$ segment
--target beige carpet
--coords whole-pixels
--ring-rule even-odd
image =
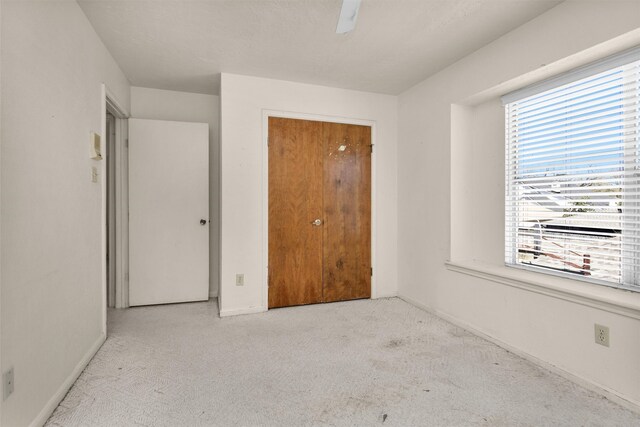
[[[465,426],[478,425],[503,426],[640,426],[640,416],[398,299],[357,301],[272,310],[267,313],[219,319],[215,302],[134,308],[109,312],[109,338],[50,419],[48,426],[312,426]]]

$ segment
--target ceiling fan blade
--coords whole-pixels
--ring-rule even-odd
[[[355,26],[361,1],[362,0],[343,0],[342,6],[338,22],[336,29],[336,34],[345,34],[353,30]]]

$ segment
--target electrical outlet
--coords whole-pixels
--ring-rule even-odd
[[[7,399],[14,391],[14,371],[11,367],[9,370],[3,373],[3,401]]]
[[[244,274],[236,274],[236,286],[244,286]]]
[[[91,179],[93,183],[97,183],[98,181],[98,171],[96,167],[92,167],[91,170]]]
[[[608,347],[609,347],[609,328],[606,326],[595,324],[595,343],[598,344]]]

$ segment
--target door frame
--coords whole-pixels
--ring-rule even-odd
[[[106,116],[108,111],[116,118],[115,156],[115,187],[116,211],[114,219],[116,232],[116,246],[115,308],[128,308],[128,190],[128,157],[127,148],[129,112],[119,101],[112,91],[104,84],[102,84],[101,97],[101,134],[103,139],[102,150],[105,157],[109,154],[106,149]],[[108,297],[107,276],[107,255],[108,251],[107,242],[107,165],[105,159],[100,169],[100,182],[102,194],[101,225],[102,247],[102,289],[103,333],[106,334],[106,322]]]
[[[262,277],[261,296],[263,312],[268,310],[268,262],[269,232],[268,228],[269,188],[268,151],[269,117],[305,120],[367,126],[371,128],[371,143],[373,147],[371,158],[371,264],[373,271],[371,278],[371,299],[377,299],[377,273],[376,250],[377,243],[376,234],[377,217],[376,200],[377,178],[376,157],[376,141],[377,143],[376,121],[339,116],[333,116],[317,114],[293,112],[278,110],[263,109],[262,174],[262,226],[264,231],[262,246]]]
[[[107,124],[110,122],[109,117],[113,117],[113,124],[111,129],[108,125],[106,128],[104,139],[105,144],[104,149],[104,173],[107,182],[106,197],[107,219],[106,217],[107,229],[107,299],[108,303],[106,307],[115,308],[115,288],[116,276],[115,272],[116,260],[116,253],[114,245],[116,232],[115,207],[117,204],[115,198],[115,144],[117,132],[116,125],[116,119],[110,108],[107,106]]]

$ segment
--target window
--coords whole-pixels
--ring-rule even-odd
[[[560,274],[640,292],[640,50],[635,49],[505,96],[506,134],[505,260],[507,265]]]

